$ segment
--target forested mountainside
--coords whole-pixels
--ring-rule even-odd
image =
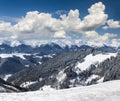
[[[69,52],[58,55],[53,58],[50,59],[42,64],[36,66],[32,66],[29,68],[24,69],[21,71],[16,73],[10,77],[8,78],[8,82],[12,82],[11,83],[19,86],[28,88],[31,90],[37,90],[47,85],[48,86],[49,85],[54,88],[59,89],[68,88],[78,86],[84,86],[101,82],[106,82],[104,81],[119,79],[120,75],[120,63],[119,65],[120,58],[120,54],[118,53],[111,53],[99,51],[95,49],[90,48],[88,49],[81,49],[78,51]],[[88,64],[87,67],[84,64],[84,67],[81,67],[83,63],[86,64]],[[89,63],[92,59],[94,59],[93,63]],[[88,57],[88,61],[87,59]]]
[[[56,89],[61,89],[74,87],[79,86],[85,86],[95,84],[101,82],[112,80],[119,79],[119,67],[120,69],[119,62],[119,46],[118,48],[107,46],[97,47],[87,46],[89,45],[75,46],[77,45],[67,46],[67,45],[63,47],[57,44],[53,43],[49,44],[45,44],[38,47],[33,47],[26,45],[21,45],[13,47],[4,44],[0,45],[1,54],[0,55],[0,77],[6,81],[18,87],[26,88],[29,90],[36,90],[41,89],[45,86],[49,86]]]
[[[119,46],[118,48],[107,46],[98,47],[94,47],[86,45],[76,46],[78,45],[73,45],[69,46],[67,45],[63,47],[55,43],[50,43],[52,44],[45,44],[38,47],[39,46],[35,47],[34,47],[27,45],[22,44],[17,46],[12,47],[6,44],[1,44],[0,47],[0,76],[3,77],[1,76],[5,77],[2,75],[6,75],[13,74],[25,68],[26,67],[28,67],[38,65],[46,61],[50,58],[52,58],[56,55],[62,54],[64,53],[78,51],[82,49],[93,49],[97,51],[108,52],[112,53],[113,52],[118,52],[119,50]]]

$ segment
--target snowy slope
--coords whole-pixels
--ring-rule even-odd
[[[11,74],[7,74],[7,76],[6,74],[4,78],[3,78],[5,81],[11,76],[13,75]]]
[[[118,54],[116,53],[110,53],[102,54],[103,53],[95,55],[91,54],[85,57],[84,62],[80,63],[79,61],[75,67],[77,69],[78,68],[82,71],[83,71],[89,68],[91,64],[92,66],[92,64],[96,65],[111,57],[112,55],[114,57]]]
[[[102,83],[90,86],[84,87],[78,87],[69,89],[61,90],[56,91],[58,90],[39,91],[34,92],[18,93],[1,93],[0,96],[0,101],[27,101],[25,100],[30,101],[120,101],[120,80],[116,81],[109,81],[111,82]]]
[[[25,55],[29,55],[31,54],[23,53],[12,53],[10,54],[0,54],[1,59],[2,58],[6,58],[13,57],[14,56],[22,58],[20,59],[25,59],[24,56]]]

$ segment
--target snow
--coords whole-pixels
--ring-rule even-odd
[[[40,83],[43,79],[44,78],[39,78]]]
[[[109,53],[103,54],[102,53],[95,55],[91,54],[86,56],[84,60],[84,62],[80,63],[79,61],[77,64],[75,67],[75,68],[77,71],[78,74],[78,68],[82,71],[84,71],[90,67],[90,65],[95,64],[93,65],[97,65],[97,64],[102,62],[107,59],[113,56],[114,57],[118,54],[116,53]]]
[[[101,47],[105,45],[113,47],[119,47],[120,46],[120,42],[119,44],[116,40],[114,40],[111,42],[101,42],[103,41],[99,42],[101,41],[90,40],[84,41],[86,40],[77,39],[73,40],[70,38],[66,38],[64,39],[56,39],[42,40],[43,39],[37,40],[39,39],[33,40],[22,40],[24,41],[17,40],[13,40],[5,41],[7,40],[1,41],[0,40],[0,45],[4,43],[5,44],[7,44],[11,46],[12,47],[18,46],[22,44],[29,45],[35,48],[35,47],[39,46],[38,47],[42,45],[55,43],[56,44],[57,44],[63,48],[67,45],[67,46],[71,47],[73,45],[81,46],[82,45],[88,45],[94,47]]]
[[[71,41],[66,39],[61,39],[63,40],[52,40],[51,43],[55,43],[62,47],[63,49],[66,45],[71,46],[72,44],[72,42]]]
[[[41,64],[43,63],[39,61],[38,63]]]
[[[71,79],[70,82],[69,88],[70,86],[70,88],[74,87],[76,79]]]
[[[31,54],[23,53],[13,53],[9,54],[0,54],[1,59],[2,58],[6,58],[13,57],[14,56],[22,58],[20,59],[25,59],[24,55],[29,55]]]
[[[25,67],[29,67],[31,65],[25,65]]]
[[[34,82],[28,81],[29,82],[25,82],[20,85],[22,87],[27,87],[33,84],[37,83],[37,81]]]
[[[26,40],[22,41],[22,42],[17,40],[11,41],[9,43],[10,46],[15,47],[13,46],[18,46],[22,44],[29,45],[33,47],[34,49],[37,45],[38,47],[42,45],[49,44],[49,45],[53,43],[54,43],[58,45],[63,48],[67,45],[67,46],[71,47],[72,45],[76,45],[80,46],[81,44],[81,40],[80,39],[74,40],[70,39],[72,38],[69,38],[65,39],[56,39],[42,40]],[[1,45],[3,43],[2,41]]]
[[[35,54],[34,53],[35,57],[36,58],[38,58],[42,59],[44,57],[42,56],[38,56]]]
[[[51,55],[44,55],[43,57],[53,58],[53,56]]]
[[[94,74],[90,76],[85,82],[87,84],[91,82],[93,80],[97,78],[99,78],[99,76]]]
[[[25,100],[30,101],[120,101],[120,80],[115,80],[117,81],[111,81],[107,82],[94,85],[81,87],[77,87],[68,89],[60,90],[46,90],[48,89],[42,91],[38,90],[40,91],[31,92],[19,93],[1,93],[0,96],[0,101],[27,101]],[[47,87],[44,87],[49,89],[48,85]]]
[[[56,78],[58,81],[59,82],[61,82],[62,83],[65,79],[67,75],[64,73],[64,70],[61,70],[58,74]]]
[[[13,74],[7,74],[9,75],[5,75],[5,77],[3,78],[6,82],[7,80],[7,79]]]
[[[28,40],[24,41],[24,44],[29,45],[33,47],[39,46],[38,47],[42,45],[55,43],[56,44],[57,44],[62,47],[66,47],[64,46],[69,45],[71,46],[72,42],[70,40],[64,39],[59,40],[55,39],[57,40],[53,39],[55,40]]]
[[[18,46],[22,44],[17,40],[15,40],[11,42],[10,45],[12,47]]]
[[[102,42],[94,41],[88,40],[90,41],[85,42],[86,45],[94,47],[102,47],[106,44],[105,43],[101,41]]]
[[[100,78],[97,82],[98,83],[102,83],[104,79],[104,77]]]
[[[37,56],[37,54],[34,54],[36,58],[41,58],[39,59],[46,58],[54,58],[52,57],[56,55],[54,54],[45,55],[41,56]]]
[[[50,85],[46,85],[42,87],[41,90],[44,91],[55,91],[55,89],[53,87],[52,89]]]

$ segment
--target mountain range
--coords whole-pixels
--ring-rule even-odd
[[[119,79],[120,77],[120,66],[119,62],[120,60],[119,47],[113,47],[105,45],[100,47],[96,47],[85,45],[66,45],[63,47],[56,43],[51,43],[47,44],[42,44],[39,46],[33,47],[29,45],[21,44],[17,46],[11,46],[7,44],[1,44],[0,47],[0,77],[11,84],[20,87],[26,88],[31,91],[38,90],[44,88],[44,86],[50,86],[51,88],[58,89],[62,89],[74,87],[79,86],[85,86],[94,84],[107,81]]]

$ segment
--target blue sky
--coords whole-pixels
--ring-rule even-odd
[[[20,17],[25,15],[27,13],[25,12],[37,10],[41,12],[46,12],[53,13],[57,11],[58,10],[64,10],[69,11],[71,9],[79,9],[81,11],[81,15],[84,16],[87,14],[86,10],[93,4],[100,1],[104,3],[106,6],[106,10],[105,10],[108,15],[109,13],[109,18],[113,18],[117,20],[119,20],[120,19],[120,15],[119,11],[120,7],[119,4],[120,6],[120,1],[118,0],[115,1],[111,0],[107,1],[109,0],[73,0],[75,1],[71,0],[0,0],[0,16],[5,16],[16,17]]]
[[[0,40],[4,39],[4,40],[8,39],[7,36],[8,35],[9,37],[11,32],[12,34],[13,38],[16,40],[21,40],[32,39],[33,37],[31,38],[28,36],[34,36],[34,40],[35,39],[46,38],[50,39],[47,37],[46,36],[49,36],[49,32],[53,32],[53,33],[55,37],[59,37],[62,36],[62,38],[69,37],[73,38],[77,38],[86,40],[90,38],[94,38],[92,40],[97,37],[102,37],[98,39],[101,40],[102,38],[105,42],[105,38],[108,42],[109,38],[111,41],[112,37],[115,40],[117,39],[117,43],[120,38],[120,15],[119,11],[120,7],[120,1],[118,0],[115,1],[111,0],[0,0],[0,14],[1,28],[3,28],[0,33],[8,33],[5,35],[1,35],[1,39]],[[37,16],[42,13],[49,14],[53,17],[49,18],[54,22],[53,24],[58,24],[59,21],[55,23],[54,21],[54,20],[58,20],[62,19],[59,17],[64,14],[66,14],[67,17],[70,12],[70,10],[72,10],[71,13],[74,12],[73,14],[76,14],[72,20],[80,20],[81,25],[76,28],[73,26],[77,26],[75,22],[72,27],[70,24],[67,29],[66,26],[61,25],[61,23],[65,22],[67,22],[66,21],[65,17],[63,20],[65,20],[63,22],[61,21],[59,25],[58,25],[53,28],[53,26],[52,25],[52,29],[50,25],[45,28],[45,30],[39,30],[37,33],[36,31],[34,35],[34,29],[33,31],[34,26],[36,29],[36,24],[32,24],[28,26],[25,26],[24,29],[20,26],[27,25],[28,23],[28,19],[31,20],[27,17],[27,12],[33,12],[29,14],[28,13],[29,16],[33,14],[34,11],[39,11],[35,13],[34,12],[35,16]],[[99,2],[102,2],[102,4],[100,4],[101,8],[100,12],[105,13],[102,15],[96,16],[96,18],[100,16],[103,16],[103,20],[101,17],[100,20],[104,21],[103,22],[97,23],[91,21],[94,25],[89,26],[86,28],[77,28],[86,23],[86,21],[84,21],[85,17],[88,16],[87,21],[88,19],[88,24],[90,24],[90,16],[94,17],[95,13],[94,15],[90,15],[90,12],[94,11],[92,10],[93,11],[88,12],[88,9],[97,3]],[[102,6],[103,4],[105,7],[105,9],[103,11]],[[80,19],[76,19],[76,18],[78,14]],[[58,26],[62,28],[63,29],[59,29],[57,28]],[[38,32],[40,31],[41,33],[41,35],[40,36]],[[48,33],[43,37],[43,36],[44,33]],[[118,37],[114,38],[113,37],[117,35],[117,36]],[[71,31],[72,28],[75,31]],[[10,30],[16,30],[12,32]],[[48,32],[48,27],[50,27],[49,30]],[[4,31],[6,28],[7,30],[8,31]],[[6,24],[3,24],[3,20],[4,22]],[[23,22],[27,22],[25,23],[23,25]],[[24,37],[23,39],[19,37]],[[96,21],[99,20],[99,19],[96,19]],[[69,21],[68,21],[66,25],[67,25]],[[31,27],[32,25],[32,29],[30,29]],[[37,38],[35,37],[37,34]],[[16,37],[18,38],[15,39],[15,36]],[[85,29],[85,31],[82,30]],[[72,13],[70,16],[71,17]],[[12,27],[9,29],[8,28]],[[12,40],[14,39],[9,39]],[[79,15],[78,13],[79,11]],[[96,24],[96,28],[95,26]]]

